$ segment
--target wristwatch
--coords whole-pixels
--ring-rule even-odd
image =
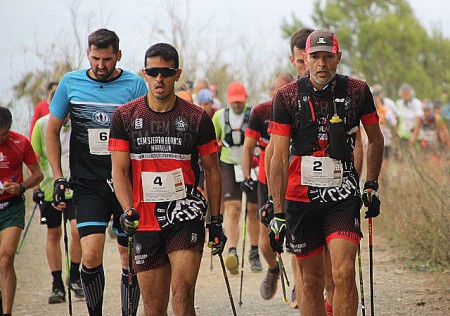
[[[23,194],[25,193],[26,189],[22,183],[20,185],[20,193]]]
[[[221,224],[223,223],[223,215],[221,214],[217,214],[219,215],[211,215],[210,220],[211,224],[213,222]]]

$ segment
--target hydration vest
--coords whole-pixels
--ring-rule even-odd
[[[246,130],[248,125],[251,108],[245,108],[243,114],[244,116],[243,121],[240,127],[236,129],[232,129],[230,122],[229,114],[230,110],[231,109],[227,108],[224,111],[225,132],[225,136],[224,140],[230,147],[235,146],[240,147],[238,146],[242,146],[244,144],[244,140],[245,130]],[[239,133],[239,137],[240,141],[239,143],[234,143],[233,138],[233,133]]]
[[[312,99],[312,94],[320,96],[330,93],[335,104],[337,113],[344,123],[346,132],[355,127],[349,124],[347,117],[347,112],[345,108],[345,103],[347,99],[348,91],[348,76],[336,75],[336,81],[333,88],[331,85],[322,91],[314,91],[311,83],[309,77],[302,77],[297,80],[298,86],[298,97],[294,106],[294,119],[292,124],[291,143],[291,151],[293,155],[302,156],[312,155],[316,151],[321,149],[318,142],[319,132],[319,123],[315,113],[313,100]],[[327,124],[334,113],[333,101],[327,110]],[[350,145],[352,136],[346,134],[346,143]],[[327,126],[327,135],[330,128]]]

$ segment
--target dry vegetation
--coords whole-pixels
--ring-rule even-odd
[[[448,148],[442,150],[439,158],[423,151],[414,149],[400,152],[401,158],[394,158],[385,166],[380,182],[380,193],[382,200],[382,215],[377,219],[379,222],[378,226],[383,232],[401,251],[405,263],[412,267],[420,269],[441,271],[450,267],[450,214],[449,209],[450,185],[450,154]]]

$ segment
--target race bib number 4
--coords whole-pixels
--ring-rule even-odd
[[[88,129],[88,138],[89,144],[90,154],[95,155],[109,155],[110,153],[108,150],[109,131],[111,131],[108,129]]]
[[[343,173],[343,169],[342,162],[338,160],[329,157],[325,157],[303,156],[301,163],[301,184],[310,186],[319,187],[333,187],[342,185]]]
[[[175,170],[167,172],[142,172],[143,200],[145,202],[162,202],[178,200],[186,197],[185,185],[181,167]]]

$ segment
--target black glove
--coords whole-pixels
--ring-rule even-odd
[[[249,178],[247,178],[242,182],[240,183],[240,187],[242,191],[248,194],[249,193],[253,191],[254,191],[256,183],[255,182],[250,176]]]
[[[269,196],[267,202],[259,209],[258,218],[262,224],[266,226],[267,227],[269,227],[270,222],[274,216],[274,212],[273,201],[271,196]]]
[[[52,203],[55,207],[56,206],[60,203],[65,201],[65,196],[66,192],[69,188],[69,184],[65,178],[58,178],[58,179],[54,181],[54,189],[52,197]]]
[[[37,204],[42,204],[44,201],[45,196],[43,191],[40,189],[35,189],[33,192],[33,201]]]
[[[222,227],[221,221],[213,220],[212,221],[212,222],[206,225],[209,230],[209,238],[208,247],[212,249],[212,255],[220,254],[223,252],[225,245],[227,241],[227,238],[223,232]]]
[[[128,208],[120,217],[120,223],[121,227],[126,234],[129,235],[133,235],[136,231],[139,225],[139,222],[140,216],[134,208]]]
[[[377,181],[367,181],[364,185],[364,189],[363,193],[362,198],[364,204],[367,208],[367,211],[365,213],[365,219],[369,218],[376,217],[380,214],[380,208],[381,202],[377,191],[379,186]]]
[[[273,218],[270,222],[270,227],[269,238],[272,249],[274,251],[278,253],[282,253],[283,251],[283,247],[284,241],[286,234],[286,225],[285,214],[283,213],[276,213]]]

